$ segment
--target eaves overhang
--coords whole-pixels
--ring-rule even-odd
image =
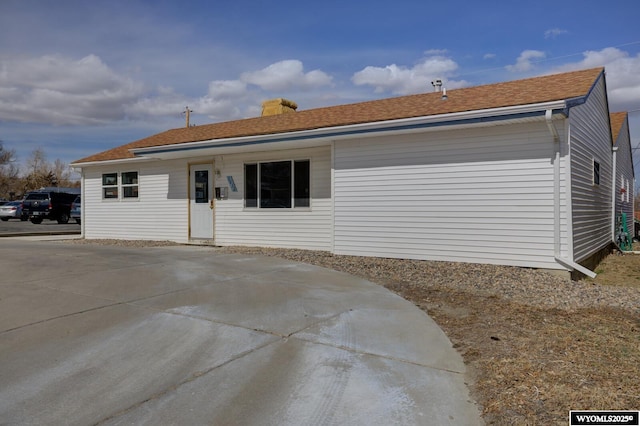
[[[136,157],[132,158],[119,159],[111,160],[107,160],[88,162],[79,162],[71,163],[69,167],[80,169],[84,167],[99,166],[122,164],[128,164],[148,161],[152,158],[146,157]]]
[[[546,112],[552,109],[554,117],[566,116],[567,106],[565,100],[549,102],[435,115],[322,128],[299,131],[199,141],[131,149],[131,153],[139,160],[188,158],[205,155],[216,155],[255,151],[289,149],[326,145],[343,140],[372,136],[394,135],[460,128],[495,126],[516,122],[543,120]],[[114,164],[124,160],[114,160],[110,162],[78,163],[72,165],[75,167]]]

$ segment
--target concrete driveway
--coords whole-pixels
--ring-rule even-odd
[[[0,245],[0,424],[304,425],[481,425],[479,413],[464,384],[464,365],[445,335],[427,315],[406,301],[379,286],[347,274],[273,258],[226,254],[209,247],[179,246],[139,249],[3,238]]]

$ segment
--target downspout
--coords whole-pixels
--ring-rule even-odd
[[[553,113],[553,109],[547,109],[545,113],[545,120],[554,142],[554,257],[557,262],[564,266],[578,271],[592,278],[596,277],[596,273],[569,259],[561,258],[561,228],[560,224],[561,218],[560,193],[560,148],[561,150],[560,139],[557,130],[553,124],[552,117]]]
[[[557,259],[561,254],[561,235],[560,219],[561,215],[560,198],[560,141],[558,133],[552,121],[552,110],[548,109],[545,113],[545,120],[553,139],[554,145],[554,214],[554,255]]]
[[[617,198],[616,189],[617,182],[616,178],[617,160],[617,155],[618,147],[616,146],[612,148],[613,170],[612,175],[612,192],[611,196],[612,204],[611,227],[612,235],[611,239],[615,244],[616,238],[616,233],[615,224],[616,216],[615,218]]]
[[[81,180],[81,207],[84,203],[86,207],[85,189],[86,187],[85,180],[85,172],[84,168],[80,168]],[[86,227],[85,214],[86,208],[81,208],[81,238],[85,239],[85,225]]]

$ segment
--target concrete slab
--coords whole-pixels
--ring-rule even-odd
[[[401,304],[389,307],[376,309],[358,308],[350,310],[306,329],[295,335],[297,338],[347,349],[360,353],[365,353],[431,367],[446,371],[464,373],[465,367],[461,356],[456,352],[451,350],[449,340],[439,327],[423,312]]]
[[[273,336],[196,319],[159,312],[154,312],[121,304],[68,317],[64,317],[0,335],[0,351],[3,355],[0,365],[0,419],[11,424],[93,424],[152,398],[157,394],[176,387],[279,338]]]
[[[244,425],[351,424],[382,425],[481,424],[479,413],[464,383],[464,365],[444,334],[428,316],[408,302],[369,281],[321,268],[266,257],[223,254],[211,247],[179,246],[140,249],[17,240],[0,240],[0,270],[6,271],[0,284],[0,419],[9,424],[240,424]]]
[[[18,283],[14,285],[0,285],[0,332],[6,331],[58,317],[70,315],[79,312],[85,311],[112,304],[113,302],[66,292],[61,292],[27,283]]]
[[[430,425],[467,425],[478,424],[474,416],[476,409],[472,403],[462,399],[455,405],[451,404],[450,396],[466,394],[465,386],[455,379],[455,374],[384,358],[376,357],[294,339],[288,339],[264,347],[149,401],[142,405],[133,406],[125,412],[107,420],[106,425],[159,424],[270,425]]]

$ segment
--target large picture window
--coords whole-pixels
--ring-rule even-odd
[[[245,164],[244,172],[245,188],[245,207],[266,209],[279,208],[289,208],[310,207],[310,160],[305,160],[288,161],[266,162],[251,164]]]

